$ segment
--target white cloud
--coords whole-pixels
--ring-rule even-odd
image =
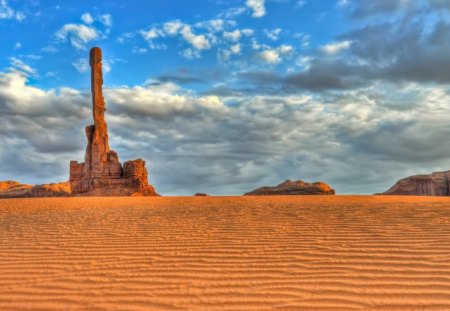
[[[294,50],[293,46],[287,45],[281,45],[280,47],[263,50],[262,52],[258,53],[259,58],[265,62],[271,65],[274,65],[279,63],[283,61],[283,56],[292,54]]]
[[[164,32],[154,27],[146,31],[142,31],[140,32],[144,39],[148,41],[149,40],[153,40],[158,38],[164,36]]]
[[[219,17],[222,17],[226,19],[233,19],[245,13],[246,12],[246,8],[244,7],[236,7],[228,9],[227,10],[219,14]]]
[[[10,59],[9,57],[10,63],[10,64],[14,70],[17,70],[22,73],[26,75],[36,75],[37,71],[30,66],[25,63],[21,60],[15,57],[11,57]]]
[[[89,62],[87,58],[80,58],[72,62],[72,66],[80,73],[85,73],[89,71],[90,70],[90,66]],[[123,60],[118,58],[107,58],[102,60],[102,63],[103,73],[109,73],[111,70],[113,65],[119,62],[123,62]]]
[[[88,60],[85,58],[80,58],[73,62],[72,61],[72,66],[80,73],[84,73],[88,71],[90,67],[89,64]]]
[[[148,161],[150,180],[162,194],[191,194],[199,191],[221,194],[240,194],[262,185],[275,184],[286,179],[322,180],[331,184],[340,193],[372,193],[385,190],[401,177],[416,173],[444,170],[450,168],[448,119],[450,96],[445,86],[441,87],[409,84],[405,86],[378,86],[335,94],[332,106],[317,93],[313,96],[297,95],[244,95],[228,97],[196,95],[171,83],[144,86],[107,88],[105,94],[111,145],[124,160],[141,157]],[[0,179],[18,178],[26,183],[68,180],[67,169],[70,160],[83,160],[86,141],[82,128],[91,122],[90,93],[68,88],[43,90],[28,83],[25,75],[16,72],[0,73],[0,144],[3,148],[0,154]],[[184,171],[181,175],[173,172]]]
[[[82,21],[87,24],[92,24],[94,21],[94,19],[90,13],[84,13],[81,17]]]
[[[236,44],[230,47],[230,51],[234,54],[239,54],[241,52],[241,48],[240,44]]]
[[[320,49],[322,52],[328,55],[335,55],[346,49],[347,49],[352,45],[352,41],[346,40],[347,41],[336,42],[321,46]]]
[[[145,48],[133,47],[132,52],[132,53],[139,54],[143,54],[147,53],[147,49]]]
[[[174,36],[178,34],[181,29],[184,25],[184,24],[177,20],[177,21],[168,22],[164,24],[163,28],[165,32],[166,33],[171,36]]]
[[[243,35],[248,37],[253,35],[254,33],[255,32],[251,29],[236,29],[232,31],[227,31],[223,32],[223,37],[228,40],[233,41],[239,41]]]
[[[259,56],[263,61],[268,63],[269,64],[276,64],[281,62],[282,60],[278,51],[274,49],[268,49],[270,50],[265,50],[259,53]]]
[[[16,12],[15,16],[16,20],[18,20],[20,22],[24,20],[25,20],[26,17],[24,13],[22,12]]]
[[[238,42],[237,44],[231,46],[229,50],[224,50],[222,53],[222,57],[225,61],[229,60],[232,55],[237,55],[241,53],[241,46]]]
[[[22,21],[26,18],[23,12],[14,10],[10,7],[9,6],[7,0],[0,0],[0,20],[3,19],[15,19],[20,22],[21,21]]]
[[[188,42],[196,49],[198,50],[209,49],[210,47],[210,43],[207,38],[203,35],[197,35],[192,32],[192,28],[188,25],[184,25],[181,31],[181,33],[182,37]]]
[[[294,50],[294,48],[292,46],[288,45],[281,45],[278,49],[278,51],[282,54],[291,54]]]
[[[337,5],[340,6],[345,6],[349,4],[349,0],[338,0],[338,1]]]
[[[173,37],[178,36],[193,47],[183,50],[180,54],[189,59],[199,58],[200,54],[198,51],[209,49],[215,42],[216,38],[212,32],[204,34],[198,34],[194,33],[193,26],[184,23],[178,20],[167,22],[160,26],[156,25],[152,26],[149,30],[140,31],[141,36],[147,41],[150,49],[165,49],[168,47],[164,44],[156,44],[154,40],[168,36]],[[196,23],[196,26],[205,28],[215,32],[221,29],[222,22],[219,20],[211,20],[209,21]]]
[[[80,49],[84,49],[87,43],[99,38],[99,33],[94,27],[90,27],[86,25],[78,24],[66,24],[56,32],[56,38],[62,41],[69,41],[75,48]]]
[[[14,45],[14,49],[20,49],[22,46],[21,42],[16,42]]]
[[[311,39],[310,35],[303,33],[295,33],[294,36],[294,38],[296,38],[300,40],[301,47],[303,48],[307,48],[310,44],[310,39]]]
[[[190,48],[188,48],[179,53],[182,55],[182,56],[188,59],[199,59],[200,57],[200,52],[197,50]]]
[[[103,71],[105,74],[110,72],[112,68],[112,64],[115,63],[107,59],[104,59],[102,63],[103,67]]]
[[[246,0],[246,6],[252,10],[253,11],[252,16],[258,18],[263,17],[266,13],[265,4],[265,0]]]
[[[110,14],[106,14],[94,17],[89,13],[85,13],[80,17],[84,24],[66,24],[61,27],[55,34],[56,38],[61,41],[69,41],[71,45],[78,49],[85,49],[87,44],[92,41],[99,39],[105,39],[110,32],[110,28],[112,25],[112,17]],[[97,20],[103,27],[101,31],[93,25]],[[119,36],[119,41],[121,40]]]
[[[222,31],[225,27],[225,26],[231,22],[227,21],[226,21],[222,19],[211,19],[213,20],[209,20],[196,23],[195,26],[199,28],[204,28],[208,30],[209,32],[213,33]]]
[[[107,27],[111,27],[113,23],[112,18],[113,17],[109,14],[104,14],[99,17],[99,21]]]
[[[268,39],[275,41],[278,40],[280,35],[282,31],[282,29],[278,28],[271,30],[264,29],[264,33]]]

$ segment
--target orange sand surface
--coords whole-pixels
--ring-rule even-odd
[[[399,310],[450,310],[450,198],[359,196],[341,196],[283,197],[235,197],[85,198],[18,199],[0,200],[0,310],[225,310],[358,310],[362,309]]]

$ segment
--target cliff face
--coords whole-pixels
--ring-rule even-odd
[[[450,178],[450,170],[445,172],[437,172],[427,175],[417,175],[404,178],[400,180],[393,186],[388,190],[381,194],[390,195],[406,195],[429,196],[449,196],[450,192],[449,188],[450,188],[449,182]]]
[[[325,183],[321,182],[307,183],[301,180],[293,181],[288,180],[275,187],[262,187],[254,190],[250,192],[243,194],[247,196],[252,195],[335,195],[335,190]]]
[[[120,162],[117,153],[109,147],[108,131],[105,119],[105,103],[102,91],[103,80],[102,73],[102,51],[98,48],[93,48],[90,52],[91,80],[91,87],[93,107],[93,114],[94,124],[86,127],[87,144],[84,163],[79,163],[76,161],[71,161],[70,166],[70,184],[72,195],[79,196],[120,196],[143,195],[149,196],[158,195],[152,186],[148,184],[148,174],[145,166],[145,162],[141,159],[125,162],[123,166]]]

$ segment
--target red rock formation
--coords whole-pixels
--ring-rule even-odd
[[[404,178],[400,180],[393,186],[388,190],[381,194],[390,195],[406,195],[429,196],[450,196],[450,182],[449,184],[450,176],[450,171],[445,172],[435,172],[431,174],[427,175],[417,175]]]
[[[254,195],[335,195],[335,190],[328,185],[322,182],[306,183],[301,180],[293,181],[288,180],[275,187],[262,187],[252,191],[244,194],[245,196]]]
[[[102,53],[100,48],[95,47],[91,49],[90,54],[91,78],[91,87],[93,107],[93,113],[94,125],[87,126],[85,130],[88,142],[86,150],[84,163],[79,163],[76,161],[71,161],[70,166],[70,182],[71,190],[73,195],[94,196],[108,196],[157,195],[153,187],[148,184],[147,173],[145,166],[145,162],[141,159],[126,162],[123,167],[119,161],[118,155],[114,150],[110,150],[108,136],[107,125],[105,119],[105,103],[102,91],[103,80],[102,73]]]
[[[22,184],[16,181],[4,181],[0,183],[0,198],[20,198],[43,197],[67,197],[71,195],[70,186],[69,182],[39,185],[34,186],[26,184]]]

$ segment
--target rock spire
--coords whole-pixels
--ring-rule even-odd
[[[116,152],[110,149],[109,145],[107,125],[105,119],[105,113],[106,107],[102,90],[103,81],[102,68],[102,52],[100,48],[95,47],[90,50],[91,82],[91,86],[94,124],[86,127],[85,130],[88,142],[86,150],[84,163],[79,163],[76,161],[71,161],[70,166],[70,183],[72,195],[101,196],[157,195],[154,188],[148,184],[147,173],[145,162],[141,159],[125,162],[122,167]]]

